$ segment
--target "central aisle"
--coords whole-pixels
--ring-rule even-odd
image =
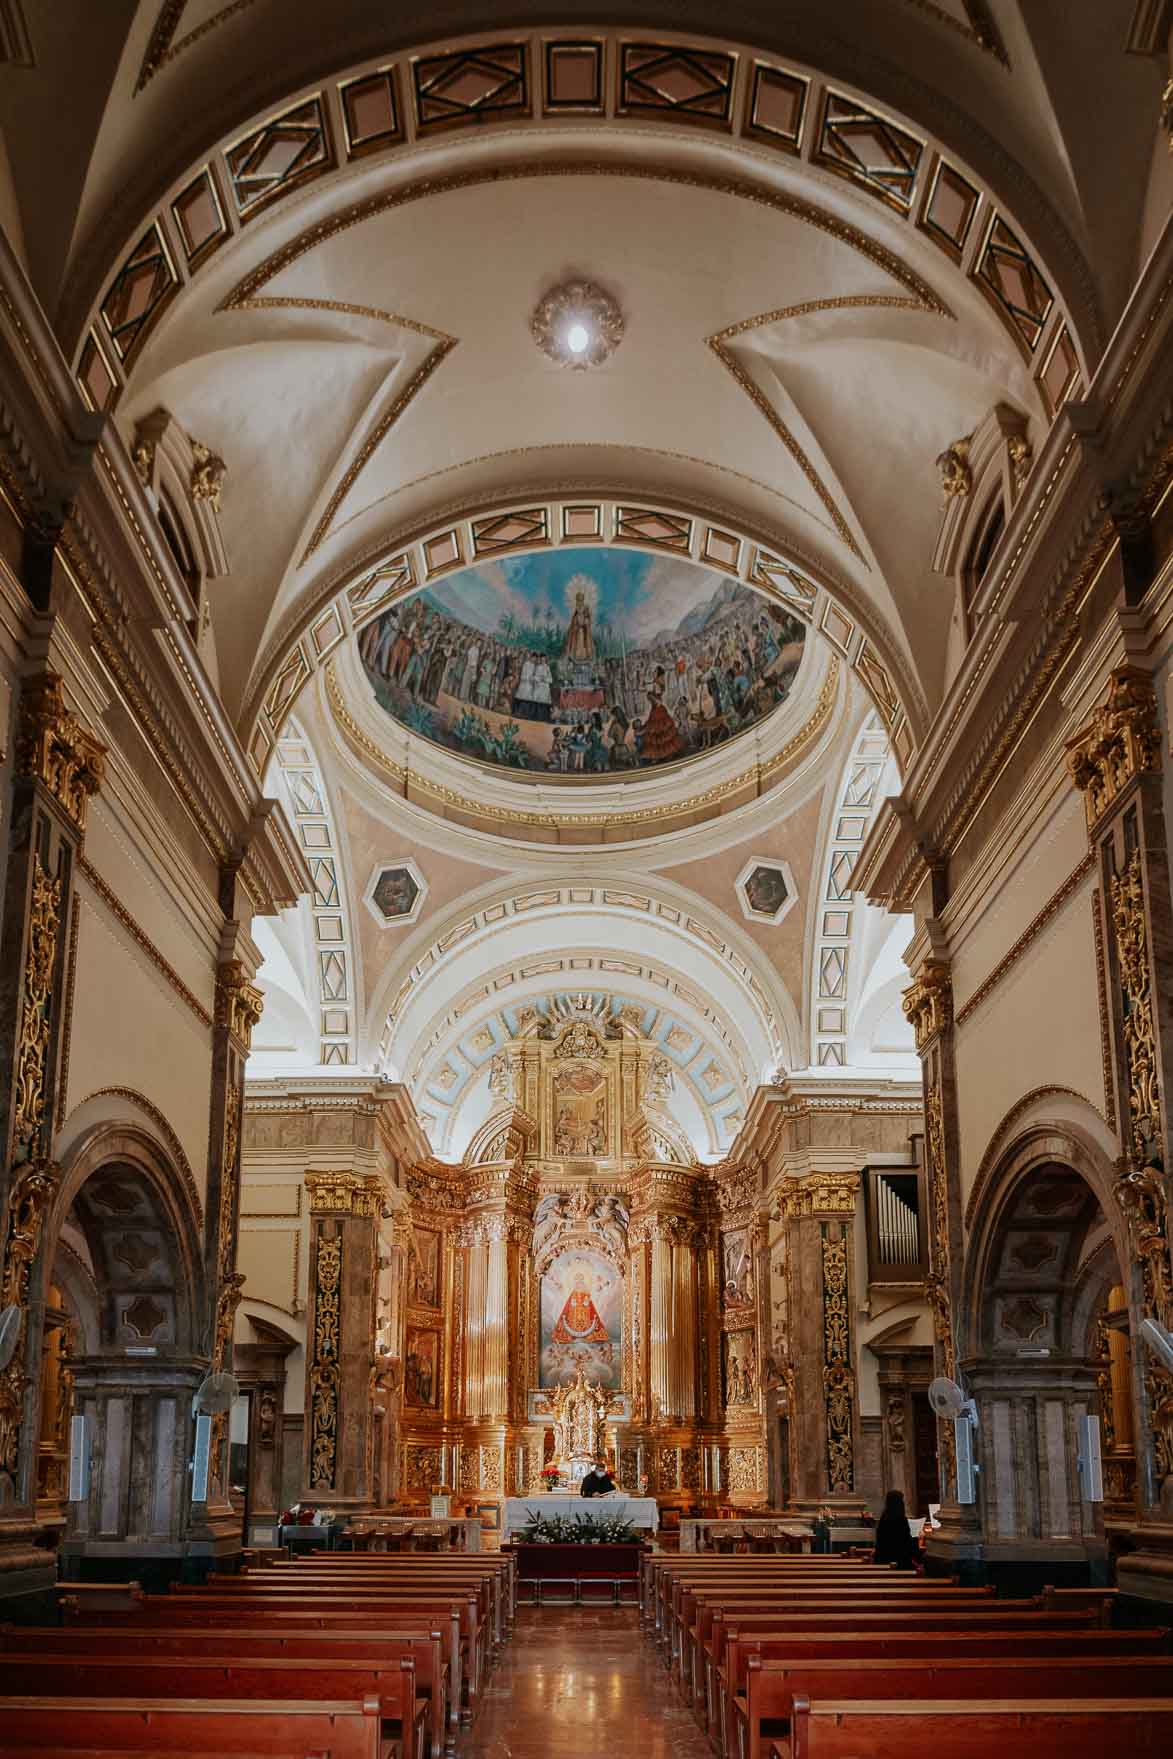
[[[666,1672],[640,1634],[636,1609],[566,1607],[518,1608],[515,1633],[493,1673],[467,1751],[471,1759],[618,1759],[629,1754],[644,1759],[711,1759],[709,1747],[689,1713],[677,1699]]]

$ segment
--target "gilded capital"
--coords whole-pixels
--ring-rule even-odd
[[[775,1219],[795,1219],[811,1217],[840,1217],[854,1214],[857,1198],[861,1185],[861,1174],[852,1171],[836,1174],[820,1173],[787,1177],[778,1186],[775,1198]]]
[[[1112,673],[1104,702],[1094,711],[1085,729],[1067,744],[1067,765],[1077,789],[1083,793],[1089,832],[1098,825],[1128,786],[1140,775],[1160,771],[1160,746],[1155,695],[1150,675],[1133,666],[1122,666]]]
[[[251,1036],[263,1013],[263,997],[261,991],[249,981],[245,965],[240,960],[229,960],[220,966],[217,973],[215,1009],[215,1023],[226,1027],[247,1051],[251,1046]]]
[[[953,1013],[952,983],[950,967],[945,961],[929,959],[924,963],[916,981],[903,993],[902,1008],[914,1031],[916,1047],[919,1054],[951,1021]]]
[[[362,1176],[342,1171],[306,1171],[304,1181],[309,1196],[311,1214],[339,1214],[373,1218],[381,1215],[384,1201],[383,1182],[377,1175]]]
[[[65,706],[63,681],[59,675],[49,670],[24,680],[20,699],[16,751],[16,774],[39,780],[55,798],[80,832],[84,831],[88,801],[104,780],[106,749]]]

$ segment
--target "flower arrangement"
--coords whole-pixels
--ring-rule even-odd
[[[540,1476],[546,1490],[553,1489],[561,1480],[561,1473],[559,1468],[552,1463],[543,1466]]]
[[[280,1526],[300,1526],[321,1525],[321,1520],[318,1508],[307,1504],[295,1503],[282,1513]]]
[[[647,1473],[640,1475],[638,1479],[638,1488],[641,1495],[646,1495],[649,1487],[649,1479]]]
[[[584,1515],[542,1517],[537,1511],[527,1510],[527,1524],[520,1534],[521,1542],[547,1544],[639,1544],[638,1537],[631,1523],[618,1517],[607,1518]]]

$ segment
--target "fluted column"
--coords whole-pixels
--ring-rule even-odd
[[[471,1236],[468,1246],[465,1285],[465,1365],[464,1410],[467,1417],[474,1420],[486,1413],[486,1313],[488,1246],[478,1228]]]
[[[485,1356],[483,1414],[491,1419],[504,1420],[509,1416],[510,1290],[509,1265],[509,1246],[505,1231],[504,1218],[493,1218],[498,1225],[491,1227],[487,1244],[484,1325]]]
[[[697,1412],[697,1261],[690,1228],[682,1226],[676,1229],[672,1245],[671,1406],[673,1416],[684,1422],[694,1422]]]
[[[670,1415],[672,1407],[671,1350],[672,1336],[672,1247],[664,1224],[655,1225],[651,1237],[651,1270],[650,1315],[648,1337],[651,1414],[653,1420]]]

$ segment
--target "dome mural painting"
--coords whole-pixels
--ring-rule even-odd
[[[468,757],[546,779],[627,773],[703,754],[761,721],[788,698],[804,653],[805,625],[753,589],[688,561],[635,551],[575,548],[468,568],[395,604],[358,636],[360,657],[380,706],[407,729]]]

